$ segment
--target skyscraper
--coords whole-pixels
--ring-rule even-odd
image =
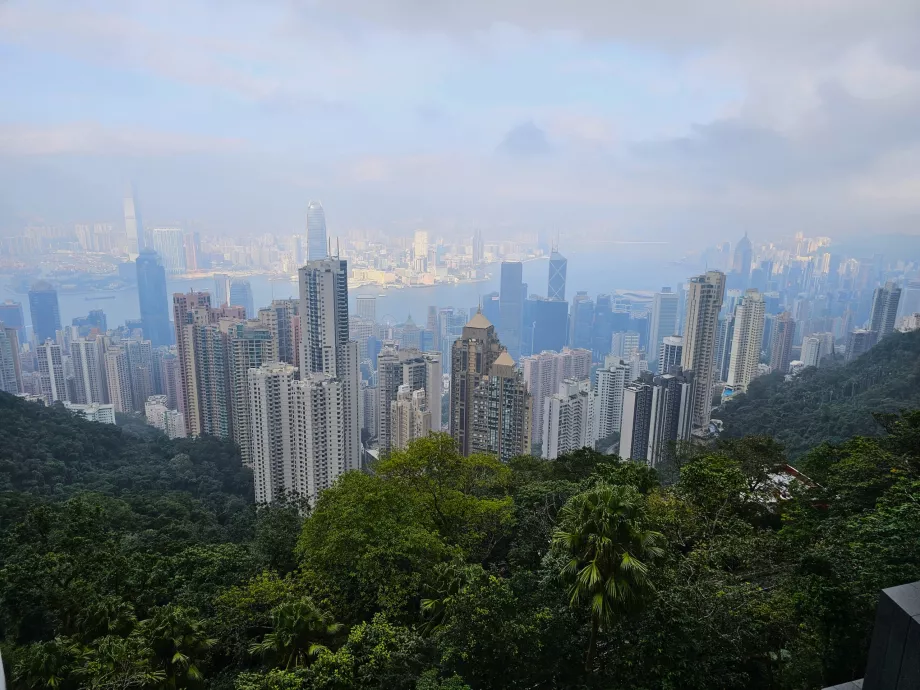
[[[132,392],[129,361],[126,351],[120,347],[108,348],[104,355],[105,371],[109,403],[113,405],[116,412],[127,414],[135,412]]]
[[[524,308],[524,321],[522,333],[522,354],[535,354],[548,350],[559,352],[565,347],[568,339],[568,303],[564,301],[546,299],[538,296],[532,296],[525,301]]]
[[[566,292],[567,263],[567,259],[559,253],[558,248],[554,247],[550,255],[549,266],[547,294],[547,299],[564,301]]]
[[[102,336],[91,338],[78,338],[71,342],[70,349],[74,371],[75,387],[75,403],[82,404],[90,404],[94,403],[109,404],[108,391],[105,375],[104,345]]]
[[[686,319],[681,367],[693,372],[695,380],[692,420],[694,428],[707,429],[710,423],[712,394],[714,379],[713,368],[716,336],[718,328],[718,318],[725,292],[725,275],[717,271],[710,271],[703,275],[692,278],[688,284]]]
[[[672,368],[681,365],[683,348],[683,336],[666,336],[663,340],[660,350],[658,362],[658,371],[664,373],[669,373]]]
[[[674,443],[690,440],[692,403],[692,373],[673,369],[671,373],[654,377],[651,389],[648,448],[647,459],[649,465],[654,467],[672,458]]]
[[[0,320],[0,390],[16,395],[22,392],[22,376],[19,349],[18,332],[15,327],[7,326]]]
[[[874,292],[869,324],[869,329],[878,333],[876,342],[889,335],[894,331],[897,319],[898,307],[901,295],[901,289],[894,281],[889,281],[882,287],[876,288]]]
[[[128,253],[130,258],[138,256],[140,249],[144,247],[143,226],[137,206],[134,192],[133,185],[129,183],[124,197],[123,204]]]
[[[372,295],[358,295],[356,298],[356,315],[361,318],[376,323],[376,296]]]
[[[247,466],[251,466],[251,428],[249,392],[249,371],[260,367],[265,363],[277,361],[277,347],[271,329],[255,321],[227,323],[229,355],[229,368],[231,407],[231,430],[232,438],[240,447],[243,463]]]
[[[847,363],[851,362],[871,349],[877,343],[877,332],[865,329],[857,329],[850,332],[846,343],[845,358]]]
[[[392,418],[393,404],[397,399],[400,387],[407,386],[409,393],[420,390],[426,391],[426,408],[431,411],[432,424],[436,430],[440,428],[442,381],[441,355],[435,352],[423,353],[415,349],[399,349],[392,347],[385,347],[377,356],[377,405],[378,417],[377,426],[379,449],[384,453],[393,447],[396,430]]]
[[[255,500],[257,504],[274,502],[289,492],[307,496],[305,471],[299,451],[298,438],[302,425],[298,417],[299,407],[296,401],[295,380],[296,368],[289,364],[277,362],[265,364],[248,372],[250,410],[249,414],[252,424],[249,457],[254,474]]]
[[[569,321],[570,331],[568,343],[570,347],[592,349],[594,308],[594,302],[584,291],[580,291],[575,296],[571,305]]]
[[[256,315],[251,284],[248,280],[235,278],[230,281],[230,293],[229,295],[230,305],[243,307],[245,311],[245,318],[254,318]]]
[[[0,303],[0,321],[8,327],[16,329],[18,334],[18,340],[21,345],[27,343],[26,331],[23,308],[20,302],[10,300],[6,300]]]
[[[647,460],[650,428],[652,395],[652,390],[650,385],[642,383],[637,383],[627,387],[624,391],[623,412],[619,445],[619,455],[622,459]]]
[[[185,273],[187,266],[185,244],[185,231],[179,228],[153,228],[151,232],[151,239],[153,248],[160,257],[167,274],[173,275]]]
[[[719,319],[714,360],[715,370],[715,378],[720,381],[728,381],[732,347],[734,336],[735,316],[732,312]],[[765,319],[764,340],[768,345],[770,341],[768,336],[772,331],[767,332],[767,320]],[[772,317],[768,324],[772,330]]]
[[[597,434],[599,439],[607,438],[620,431],[622,421],[624,392],[631,379],[630,367],[625,363],[615,361],[611,356],[603,368],[597,370],[595,375],[597,398],[596,406],[597,420]]]
[[[561,455],[586,447],[593,448],[598,440],[595,409],[596,397],[591,390],[589,381],[581,380],[565,379],[558,392],[544,399],[543,426],[541,432],[543,458],[554,459]]]
[[[211,304],[208,292],[192,292],[185,294],[179,293],[173,294],[173,306],[177,354],[179,362],[181,387],[178,391],[178,409],[185,416],[188,435],[192,437],[198,436],[202,434],[195,360],[195,326],[210,323]]]
[[[150,340],[154,347],[169,345],[172,341],[169,319],[166,274],[156,252],[148,248],[143,248],[136,260],[139,305],[143,332],[145,337]]]
[[[213,303],[216,308],[230,304],[230,290],[231,280],[229,274],[215,273],[213,276],[215,287],[214,298]]]
[[[299,311],[299,301],[292,299],[272,300],[271,306],[260,309],[258,313],[258,318],[262,325],[270,330],[277,349],[277,360],[299,367],[300,334],[299,327],[295,327],[295,321]]]
[[[60,345],[49,339],[39,346],[37,350],[38,370],[40,377],[41,394],[44,398],[47,405],[60,401],[68,401],[69,397],[67,391],[64,370],[63,354]]]
[[[678,316],[678,295],[668,287],[663,287],[661,291],[654,295],[651,313],[648,346],[648,360],[652,371],[666,373],[658,367],[664,338],[678,334],[677,320]]]
[[[758,375],[765,316],[765,306],[762,294],[754,289],[748,289],[735,310],[735,322],[729,371],[727,382],[734,393],[746,391],[748,384]]]
[[[57,331],[62,330],[57,291],[52,285],[44,281],[34,283],[28,294],[34,339],[40,345],[49,339],[55,342]]]
[[[741,286],[745,285],[750,276],[752,261],[752,246],[746,232],[744,236],[737,244],[734,254],[732,268],[732,272],[738,275],[741,279]]]
[[[328,254],[326,222],[323,206],[319,201],[310,201],[307,210],[307,257],[308,261],[320,260],[326,258]]]
[[[426,391],[422,389],[413,390],[409,384],[404,384],[398,387],[396,398],[391,404],[391,410],[390,417],[392,426],[390,437],[390,448],[396,450],[405,449],[411,441],[424,437],[430,434],[432,430],[432,414],[427,404]]]
[[[514,362],[507,351],[502,351],[494,361],[488,373],[478,380],[472,396],[472,414],[468,420],[470,453],[485,453],[497,455],[503,463],[517,456],[530,454],[531,445],[531,399],[526,390],[521,372],[515,368]]]
[[[792,359],[792,351],[796,326],[795,321],[787,311],[775,317],[772,329],[770,363],[771,370],[785,373],[789,373],[789,364]]]
[[[462,329],[461,337],[453,342],[451,353],[450,420],[450,432],[456,443],[459,451],[464,455],[468,455],[472,452],[471,423],[473,415],[473,394],[481,378],[489,373],[502,350],[493,325],[478,311]]]
[[[538,442],[542,439],[543,425],[544,402],[546,398],[559,392],[560,387],[565,379],[586,380],[590,376],[591,352],[583,349],[575,350],[566,348],[559,352],[545,350],[539,353],[523,357],[521,361],[524,382],[532,401],[532,413],[531,426],[533,442]]]
[[[360,377],[357,342],[349,340],[349,315],[348,311],[347,262],[337,257],[310,261],[299,270],[301,333],[301,381],[316,403],[321,397],[324,405],[335,405],[335,415],[341,415],[342,442],[307,460],[313,463],[312,480],[324,487],[344,471],[360,469],[362,456],[360,440]],[[326,407],[326,411],[332,415],[333,409]]]
[[[502,262],[501,267],[500,296],[500,310],[501,314],[500,331],[501,338],[513,360],[518,360],[521,355],[521,334],[523,322],[523,312],[524,290],[522,278],[523,267],[521,262]]]

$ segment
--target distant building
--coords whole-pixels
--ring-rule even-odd
[[[309,261],[325,259],[329,255],[327,241],[327,234],[325,214],[322,204],[318,201],[310,201],[307,210],[307,260]]]
[[[23,392],[21,364],[19,349],[18,330],[14,327],[6,325],[0,320],[0,391],[4,391],[15,395]]]
[[[575,348],[592,349],[593,341],[593,325],[595,306],[594,301],[583,291],[576,294],[571,305],[569,320],[569,345]]]
[[[538,442],[542,439],[544,399],[558,392],[563,380],[568,379],[582,380],[590,377],[592,354],[589,350],[581,349],[576,350],[563,348],[561,352],[545,351],[522,358],[521,363],[525,385],[532,398],[532,417],[531,422],[532,442]]]
[[[186,234],[182,228],[153,228],[150,233],[153,250],[159,255],[167,274],[173,275],[186,273],[187,268],[187,258],[185,246]]]
[[[595,375],[597,400],[595,404],[597,419],[596,425],[598,438],[604,439],[620,432],[623,414],[623,407],[624,391],[632,379],[629,365],[611,356],[602,368],[597,370]]]
[[[640,337],[639,333],[632,331],[619,331],[612,334],[609,354],[615,357],[623,358],[628,357],[640,349]]]
[[[261,324],[270,330],[277,349],[277,360],[299,367],[300,334],[299,321],[299,302],[294,299],[280,299],[272,301],[270,306],[259,309],[258,318]],[[366,352],[366,340],[364,344]]]
[[[40,393],[45,401],[46,405],[50,405],[54,402],[69,400],[65,379],[63,355],[61,346],[49,339],[37,348],[38,371],[40,378]]]
[[[684,372],[674,368],[671,373],[656,376],[653,380],[649,410],[647,463],[654,467],[673,458],[673,450],[677,442],[689,441],[691,433],[691,418],[693,394],[692,372]]]
[[[850,332],[846,345],[845,358],[848,363],[854,360],[871,349],[877,343],[877,332],[866,329],[857,329]]]
[[[678,334],[678,314],[679,308],[678,295],[665,286],[661,291],[654,295],[650,319],[648,347],[649,361],[655,372],[667,373],[660,368],[661,364],[660,360],[661,350],[665,338]]]
[[[683,369],[694,371],[695,383],[692,418],[694,428],[708,428],[711,415],[711,403],[714,380],[714,366],[715,344],[718,327],[718,318],[725,292],[725,275],[717,271],[710,271],[705,274],[691,279],[688,286],[686,317],[681,365]]]
[[[502,262],[501,267],[500,302],[500,333],[502,340],[513,360],[518,361],[521,355],[523,317],[524,287],[522,279],[523,264],[519,262]]]
[[[64,403],[65,408],[72,412],[81,416],[88,421],[99,423],[116,425],[114,405],[110,404],[90,403],[92,404],[79,404],[66,401]]]
[[[39,281],[34,284],[28,293],[34,340],[40,345],[49,340],[56,341],[58,331],[62,330],[59,304],[57,291],[52,285],[44,281]]]
[[[440,429],[442,384],[442,374],[440,353],[423,353],[416,349],[399,349],[392,347],[385,347],[377,357],[377,401],[376,406],[378,417],[376,427],[379,447],[382,454],[393,448],[399,431],[395,427],[392,415],[399,392],[403,387],[410,393],[421,390],[426,392],[425,408],[429,411],[434,430]]]
[[[832,333],[824,332],[826,333],[816,333],[803,339],[801,360],[806,367],[810,366],[819,367],[822,359],[826,356],[834,354],[834,339]]]
[[[792,359],[792,353],[796,326],[796,322],[788,312],[783,312],[773,320],[770,354],[770,364],[771,370],[789,374],[789,364]]]
[[[20,345],[26,344],[28,340],[26,336],[26,329],[22,304],[18,302],[10,300],[6,300],[0,303],[0,322],[6,326],[16,329],[18,334],[18,341]]]
[[[134,403],[134,398],[131,384],[130,367],[128,356],[124,348],[114,347],[107,350],[104,355],[104,360],[108,399],[118,413],[129,414],[135,412]]]
[[[242,461],[247,466],[251,466],[251,435],[252,421],[250,417],[251,406],[249,400],[249,370],[260,367],[265,363],[277,361],[277,346],[271,330],[257,321],[237,322],[226,324],[226,344],[229,361],[229,377],[231,425],[231,436],[240,448]]]
[[[595,407],[597,398],[592,391],[588,380],[565,379],[557,393],[545,398],[544,403],[542,438],[542,453],[544,458],[552,459],[584,447],[594,448],[598,438]]]
[[[567,272],[567,260],[563,255],[559,253],[558,248],[554,247],[550,255],[547,291],[547,300],[565,301]]]
[[[148,424],[163,431],[171,439],[187,437],[184,415],[168,406],[168,398],[164,395],[154,395],[147,399],[144,406],[145,416]]]
[[[531,399],[526,390],[521,372],[515,368],[514,362],[506,351],[502,351],[493,363],[488,374],[481,377],[473,392],[473,402],[470,423],[470,452],[494,454],[504,463],[517,456],[530,454],[531,446]]]
[[[213,276],[215,288],[213,303],[215,307],[230,306],[230,291],[231,279],[228,274],[216,273]]]
[[[356,298],[356,316],[376,324],[376,296],[372,295],[358,295]]]
[[[623,409],[619,447],[619,456],[624,459],[643,460],[647,459],[650,426],[652,395],[651,385],[637,383],[626,387],[624,392]]]
[[[732,272],[741,278],[741,283],[740,287],[745,287],[750,276],[752,261],[752,246],[746,232],[744,236],[737,244],[734,254],[732,268]]]
[[[762,295],[756,289],[749,289],[744,294],[735,311],[735,322],[729,371],[727,382],[733,392],[745,392],[749,384],[758,374],[765,317],[765,307]]]
[[[453,342],[451,353],[450,420],[450,432],[460,452],[467,457],[473,452],[472,428],[473,408],[473,394],[482,377],[488,375],[502,351],[501,345],[495,333],[495,327],[480,312],[474,315],[462,329],[462,336]]]
[[[78,404],[109,403],[105,372],[105,363],[104,358],[105,350],[102,336],[92,338],[78,338],[71,342],[70,349],[74,372],[76,397],[73,402]]]
[[[683,336],[666,336],[663,340],[659,348],[658,367],[658,371],[662,373],[669,373],[673,367],[681,365],[683,346]]]
[[[413,390],[409,384],[401,384],[398,389],[396,398],[391,404],[390,418],[391,422],[390,447],[393,450],[401,450],[406,448],[410,442],[424,437],[430,434],[432,430],[432,414],[427,404],[426,393],[424,389]]]
[[[869,330],[877,332],[877,340],[881,340],[895,330],[898,308],[901,295],[901,289],[894,281],[889,281],[882,287],[876,288],[874,292],[869,325]]]
[[[233,278],[230,283],[230,305],[243,307],[245,311],[244,318],[254,318],[256,315],[254,307],[254,302],[251,284],[248,280]]]

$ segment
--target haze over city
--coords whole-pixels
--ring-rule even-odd
[[[68,2],[11,0],[0,5],[0,230],[6,235],[28,223],[116,222],[126,181],[135,181],[148,222],[190,224],[204,232],[231,234],[290,233],[302,228],[307,200],[322,199],[338,236],[361,230],[408,234],[418,228],[466,237],[474,226],[495,234],[539,231],[582,239],[656,240],[672,243],[676,253],[750,232],[753,237],[916,232],[920,198],[920,51],[920,5],[909,0],[799,3],[783,2],[624,3],[410,2]]]

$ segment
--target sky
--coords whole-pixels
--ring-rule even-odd
[[[920,233],[920,3],[915,0],[650,0],[640,3],[614,0],[95,0],[0,0],[0,233],[10,233],[30,222],[119,221],[126,182],[134,180],[147,224],[183,223],[227,235],[302,232],[308,200],[322,199],[331,234],[360,230],[406,233],[417,228],[460,237],[478,227],[496,238],[524,231],[559,233],[563,239],[650,240],[689,246],[741,236]]]

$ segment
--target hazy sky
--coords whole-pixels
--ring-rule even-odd
[[[918,0],[721,0],[624,2],[612,0],[108,0],[0,0],[0,231],[34,220],[118,219],[125,180],[136,179],[147,222],[196,221],[204,228],[232,232],[289,232],[301,227],[309,198],[323,199],[331,234],[351,228],[462,230],[477,226],[499,233],[528,228],[628,239],[711,241],[743,234],[920,232],[920,6]]]

